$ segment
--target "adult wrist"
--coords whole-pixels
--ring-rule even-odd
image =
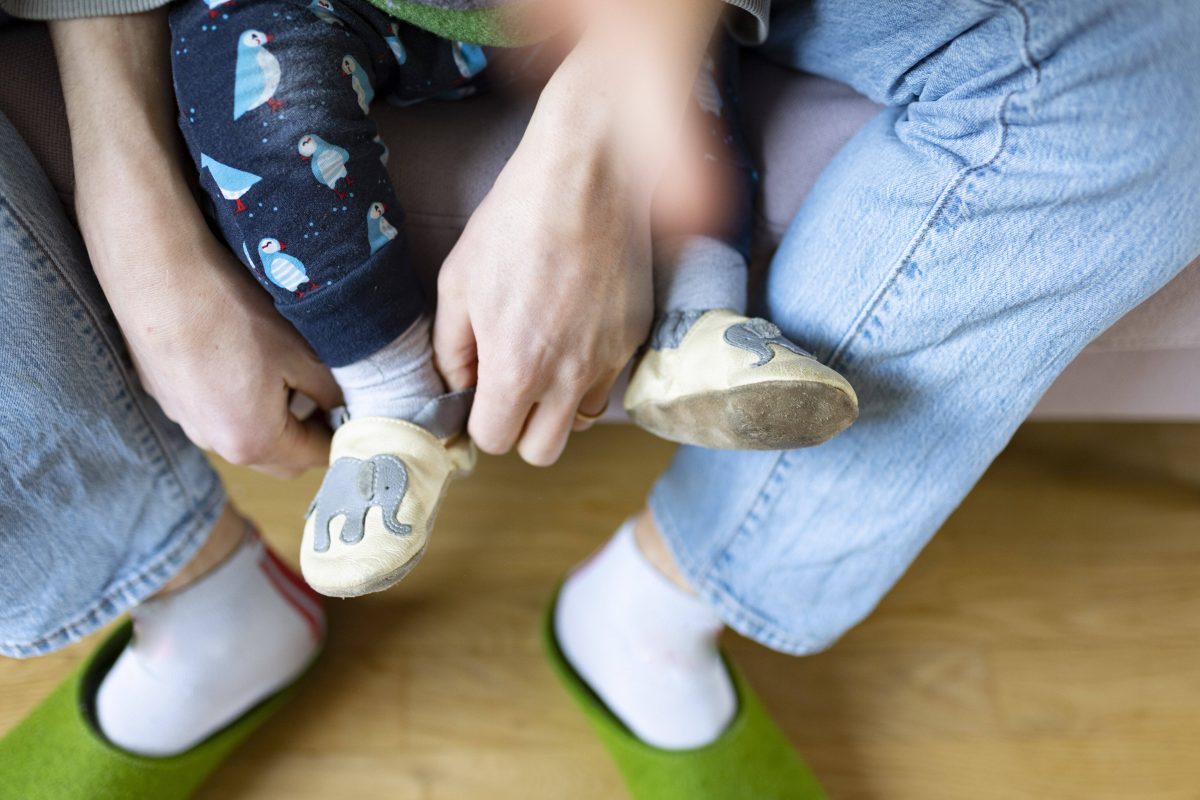
[[[608,159],[633,190],[651,194],[672,151],[677,144],[686,109],[708,43],[719,20],[724,3],[719,0],[618,0],[590,6],[594,11],[577,42],[544,89],[531,125],[572,140],[583,159]]]

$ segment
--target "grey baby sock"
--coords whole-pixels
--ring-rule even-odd
[[[747,301],[747,265],[745,260],[734,248],[716,239],[702,236],[672,238],[656,242],[654,250],[654,281],[656,308],[659,316],[673,311],[704,310],[727,308],[744,314]]]
[[[715,309],[728,309],[744,314],[747,303],[747,265],[745,259],[734,248],[716,239],[702,236],[669,238],[654,244],[654,278],[656,321],[649,345],[656,349],[677,344],[703,312]]]

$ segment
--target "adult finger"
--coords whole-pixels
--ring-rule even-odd
[[[520,382],[521,376],[514,371],[511,364],[480,363],[479,378],[468,424],[469,434],[479,449],[494,455],[506,454],[517,441],[525,425],[537,393],[534,387],[522,386]]]
[[[293,478],[308,469],[328,465],[331,432],[319,415],[301,422],[288,412],[285,416],[284,428],[271,450],[259,459],[257,463],[251,465],[254,469],[279,478],[288,479]]]
[[[556,462],[564,450],[575,420],[581,397],[578,392],[562,392],[543,399],[533,407],[517,445],[517,451],[526,462],[535,466],[549,466]]]
[[[599,380],[581,398],[577,411],[582,415],[588,417],[597,417],[601,415],[607,410],[615,384],[621,373],[617,370]],[[587,430],[595,424],[596,419],[582,419],[577,415],[574,419],[572,429],[577,432]]]
[[[321,409],[330,410],[343,403],[341,391],[327,366],[309,352],[299,352],[287,365],[283,371],[285,381],[288,387],[309,396]]]
[[[465,304],[461,302],[445,302],[439,305],[434,321],[433,344],[435,366],[452,392],[475,385],[477,380],[477,348],[475,336]]]

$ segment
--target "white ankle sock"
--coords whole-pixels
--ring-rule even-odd
[[[297,677],[314,658],[324,634],[324,616],[320,603],[299,577],[277,559],[251,530],[241,545],[215,569],[182,589],[149,599],[132,611],[134,638],[118,658],[98,689],[96,700],[97,722],[108,739],[123,749],[147,756],[165,756],[188,750]]]
[[[430,319],[423,315],[394,341],[372,355],[346,366],[332,368],[332,374],[342,391],[350,419],[376,416],[412,420],[430,400],[447,392],[444,383],[434,367]]]
[[[560,593],[554,621],[557,641],[568,661],[615,715],[641,740],[655,747],[674,750],[697,747],[712,742],[725,730],[737,710],[736,692],[715,643],[722,626],[721,620],[702,600],[678,588],[649,563],[634,540],[632,520],[621,527],[607,545],[569,576]]]

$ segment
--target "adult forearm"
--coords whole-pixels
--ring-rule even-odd
[[[543,92],[532,127],[533,131],[560,130],[577,142],[577,148],[613,155],[638,188],[652,190],[667,150],[674,145],[697,74],[722,13],[728,6],[721,0],[666,0],[599,2],[585,0],[587,15],[581,36]]]
[[[161,269],[153,274],[134,265],[146,262],[127,258],[132,248],[162,249],[155,240],[168,231],[186,242],[189,236],[207,235],[186,176],[170,78],[169,43],[165,9],[140,14],[56,21],[50,24],[64,90],[73,148],[78,218],[97,274],[117,308],[122,296],[161,285],[170,277]]]

